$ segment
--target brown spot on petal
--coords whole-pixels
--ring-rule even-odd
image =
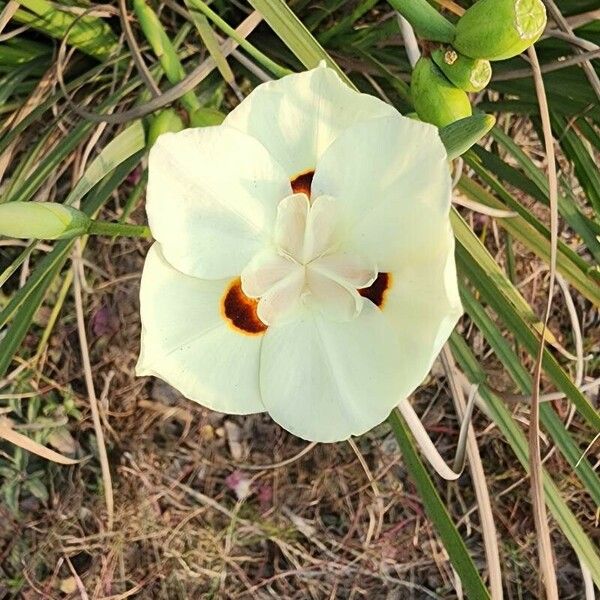
[[[315,171],[314,170],[310,170],[293,177],[290,182],[292,189],[294,193],[304,193],[311,200],[311,186]]]
[[[232,328],[238,332],[247,335],[262,335],[267,329],[267,325],[260,320],[257,314],[257,310],[258,300],[246,296],[242,290],[240,278],[235,278],[231,283],[224,295],[221,301],[221,312]]]
[[[384,272],[380,272],[374,282],[369,287],[360,289],[357,290],[360,295],[372,301],[378,307],[383,308],[385,301],[387,291],[391,288],[392,282],[392,278],[391,274]]]

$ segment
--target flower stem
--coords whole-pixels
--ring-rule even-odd
[[[149,227],[145,225],[135,225],[120,223],[115,223],[93,220],[90,224],[87,233],[93,235],[124,236],[122,237],[136,237],[149,238],[151,234]]]

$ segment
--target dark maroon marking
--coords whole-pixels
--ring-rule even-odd
[[[314,170],[310,170],[298,175],[291,180],[291,186],[294,193],[304,193],[310,200],[311,196],[311,186],[315,171]]]
[[[235,329],[246,334],[253,335],[258,335],[264,333],[267,329],[267,325],[260,320],[257,314],[257,307],[258,301],[245,295],[241,288],[241,281],[239,277],[232,281],[222,300],[222,311],[224,315]]]
[[[374,282],[368,287],[357,290],[360,295],[372,301],[377,306],[382,308],[385,302],[386,293],[392,284],[392,278],[390,274],[385,272],[380,272]]]

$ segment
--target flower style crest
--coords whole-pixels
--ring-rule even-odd
[[[457,287],[453,238],[449,220],[451,185],[445,150],[435,127],[403,117],[394,108],[375,98],[349,89],[330,68],[319,68],[260,85],[218,126],[162,135],[150,152],[147,203],[149,224],[156,241],[146,259],[141,286],[142,342],[137,374],[158,376],[180,390],[187,398],[224,413],[245,414],[267,411],[284,428],[305,439],[329,443],[363,433],[384,420],[395,405],[406,398],[422,381],[462,313]]]

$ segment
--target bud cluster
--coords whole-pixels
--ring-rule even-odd
[[[417,32],[427,39],[426,52],[415,67],[411,84],[411,93],[416,112],[420,119],[442,127],[473,114],[468,94],[484,90],[491,78],[492,70],[490,62],[508,59],[520,54],[538,40],[546,25],[546,12],[542,0],[477,0],[454,25],[439,14],[432,20],[431,7],[426,0],[390,0],[391,4],[408,20]]]

